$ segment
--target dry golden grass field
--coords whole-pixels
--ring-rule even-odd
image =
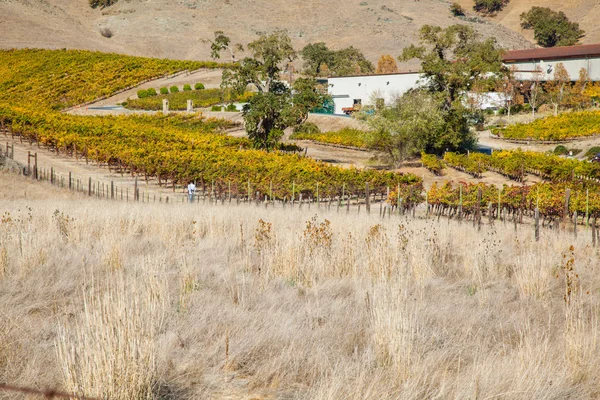
[[[576,239],[571,232],[542,230],[542,241],[535,243],[531,226],[484,225],[479,232],[467,223],[360,214],[303,208],[299,210],[241,205],[135,204],[88,199],[7,173],[0,173],[0,382],[36,388],[52,388],[99,398],[120,399],[583,399],[600,398],[600,270],[598,249],[593,247],[584,228]],[[26,398],[0,392],[0,399]]]

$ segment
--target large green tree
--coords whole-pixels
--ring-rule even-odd
[[[324,42],[319,42],[317,43],[312,43],[307,45],[301,50],[300,54],[304,62],[304,67],[305,73],[315,76],[321,76],[322,67],[325,65],[329,68],[333,67],[334,52],[330,50]]]
[[[429,93],[423,90],[413,90],[396,99],[392,106],[379,109],[375,114],[361,113],[360,118],[365,118],[370,128],[368,139],[369,147],[381,153],[386,160],[396,167],[400,166],[404,160],[423,151],[430,153],[443,151],[448,146],[454,147],[453,139],[445,136],[444,131],[445,124],[444,113],[440,108],[438,101]]]
[[[420,46],[412,45],[404,50],[399,59],[405,61],[415,58],[420,59],[423,76],[423,85],[437,100],[445,122],[444,131],[444,142],[449,150],[456,150],[467,149],[476,143],[474,135],[469,128],[469,121],[472,116],[470,111],[465,105],[465,95],[474,88],[492,88],[496,86],[496,82],[506,71],[502,63],[502,50],[498,47],[494,38],[490,38],[481,41],[472,28],[462,25],[454,25],[444,29],[440,27],[425,25],[420,30]]]
[[[369,74],[375,72],[375,67],[364,55],[361,51],[352,46],[336,51],[329,49],[326,44],[322,42],[308,44],[301,50],[300,54],[304,62],[304,72],[312,76],[322,76],[325,65],[327,68],[327,72],[334,76],[339,76],[363,74]]]
[[[323,104],[328,97],[318,91],[314,79],[298,79],[292,86],[281,80],[282,67],[293,61],[297,58],[297,54],[292,45],[289,36],[284,31],[277,31],[271,34],[263,34],[256,40],[247,45],[247,50],[250,54],[231,67],[223,71],[222,87],[231,90],[238,95],[246,91],[249,86],[254,88],[257,92],[244,107],[243,114],[246,130],[255,147],[269,150],[275,147],[282,136],[285,128],[303,123],[306,119],[310,110]]]
[[[562,12],[557,12],[545,7],[532,7],[531,10],[520,15],[522,29],[534,29],[534,38],[540,46],[547,47],[575,45],[584,36],[585,32],[579,28],[579,24],[568,20],[567,16]]]

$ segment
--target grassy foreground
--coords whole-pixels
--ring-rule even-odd
[[[312,211],[270,210],[255,206],[149,205],[113,204],[79,198],[2,200],[28,187],[26,182],[4,174],[0,176],[0,381],[26,386],[59,388],[76,393],[111,399],[156,398],[185,399],[212,398],[379,399],[468,398],[554,399],[561,398],[596,398],[600,396],[599,251],[590,247],[586,233],[576,239],[569,233],[542,230],[542,242],[534,243],[532,228],[497,225],[477,231],[467,224],[405,219],[394,215],[389,219]]]

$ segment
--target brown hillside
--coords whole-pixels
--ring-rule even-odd
[[[531,43],[518,34],[492,22],[476,19],[472,22],[450,16],[448,2],[436,0],[365,0],[331,1],[307,0],[301,3],[279,0],[218,0],[124,0],[104,10],[89,8],[87,0],[0,0],[0,28],[3,32],[0,47],[80,48],[147,56],[183,59],[208,59],[208,47],[199,42],[200,37],[211,37],[214,30],[223,30],[236,41],[246,43],[253,39],[256,32],[287,29],[298,47],[316,41],[326,41],[333,49],[352,45],[362,50],[374,61],[382,54],[398,55],[405,46],[416,42],[418,30],[424,24],[446,26],[456,23],[470,24],[485,37],[494,35],[505,48],[531,47]],[[108,27],[115,35],[111,38],[105,38],[100,33],[101,27]]]
[[[500,24],[523,35],[528,39],[533,41],[533,31],[529,30],[523,30],[520,26],[520,14],[529,10],[532,6],[548,7],[556,11],[563,11],[571,21],[579,23],[581,28],[586,31],[586,36],[582,39],[582,43],[587,44],[600,42],[600,26],[596,23],[600,16],[600,3],[596,0],[511,0],[504,10],[494,17],[487,20]],[[459,3],[467,10],[472,10],[474,0],[459,0]]]

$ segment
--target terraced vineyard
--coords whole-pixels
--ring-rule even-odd
[[[563,141],[600,134],[600,112],[596,111],[583,111],[581,112],[564,113],[557,116],[552,116],[536,120],[530,123],[524,124],[521,123],[510,125],[505,128],[498,128],[492,129],[493,133],[507,139],[549,141]]]
[[[371,170],[343,169],[298,156],[250,149],[246,139],[231,139],[218,131],[229,123],[198,117],[84,117],[61,114],[57,110],[113,93],[143,79],[184,69],[221,66],[215,63],[186,62],[148,59],[80,51],[58,51],[22,50],[0,52],[0,123],[27,140],[39,142],[57,151],[75,156],[81,155],[110,166],[149,176],[157,176],[161,182],[169,181],[174,184],[191,180],[215,182],[218,187],[233,185],[239,193],[253,194],[257,191],[263,194],[268,193],[281,198],[301,192],[308,196],[323,195],[363,191],[366,183],[370,183],[375,191],[385,191],[386,186],[401,187],[408,202],[422,202],[422,180],[414,175]]]

